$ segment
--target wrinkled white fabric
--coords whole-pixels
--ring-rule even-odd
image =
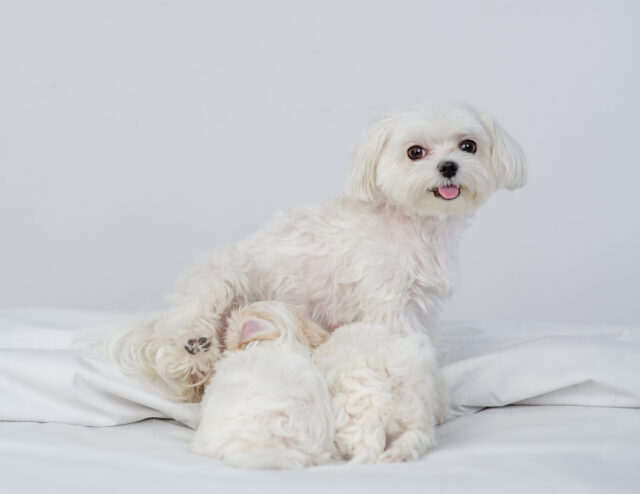
[[[54,422],[90,426],[109,426],[130,423],[150,418],[174,418],[191,427],[196,427],[199,420],[199,405],[193,404],[177,403],[161,396],[143,381],[129,378],[123,375],[96,352],[79,348],[77,339],[79,335],[88,335],[90,342],[110,325],[132,317],[130,315],[54,310],[1,310],[0,315],[0,420],[46,422]]]
[[[130,316],[88,312],[4,310],[0,316],[0,491],[15,494],[87,492],[100,493],[250,492],[361,493],[405,492],[446,494],[511,492],[526,493],[555,492],[589,494],[606,492],[635,493],[640,483],[640,408],[640,377],[640,330],[632,328],[570,326],[562,324],[450,323],[441,328],[442,369],[452,396],[452,418],[437,430],[438,445],[417,462],[368,466],[332,465],[291,472],[251,471],[235,469],[188,451],[194,431],[172,420],[142,420],[154,417],[173,418],[193,428],[198,423],[198,406],[166,400],[143,382],[127,378],[92,351],[80,350],[77,344],[99,340],[105,326],[125,320]],[[503,406],[511,404],[534,404],[543,406]],[[119,427],[79,427],[127,424]]]
[[[601,406],[610,407],[640,407],[640,328],[632,328],[562,324],[500,323],[473,322],[469,323],[448,323],[442,329],[442,370],[450,391],[452,407],[449,416],[458,416],[487,407],[495,407],[513,404]]]
[[[90,428],[60,424],[39,424],[20,422],[0,422],[0,492],[14,494],[63,494],[76,493],[109,494],[149,493],[158,494],[193,493],[225,493],[384,494],[388,493],[419,494],[517,493],[636,494],[640,483],[640,410],[625,408],[542,406],[511,406],[490,409],[451,420],[437,429],[437,445],[418,461],[380,465],[332,465],[285,472],[236,469],[206,457],[195,456],[188,450],[193,431],[172,421],[151,420],[117,427]]]
[[[608,407],[640,407],[640,329],[558,324],[472,323],[445,323],[441,330],[442,370],[451,394],[452,407],[450,416],[459,416],[485,408],[512,404],[601,406]],[[194,428],[200,419],[198,405],[175,402],[162,396],[143,381],[124,376],[95,352],[79,348],[77,341],[98,339],[107,326],[135,317],[130,315],[56,310],[0,310],[0,420],[50,422],[92,426],[120,425],[150,418],[172,418]]]

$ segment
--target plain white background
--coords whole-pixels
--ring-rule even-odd
[[[524,190],[497,193],[478,213],[462,244],[462,276],[457,294],[446,309],[447,319],[534,320],[640,324],[639,290],[640,134],[639,4],[635,2],[404,2],[199,2],[189,1],[31,2],[0,2],[0,305],[139,311],[160,308],[178,273],[202,253],[245,237],[275,212],[341,194],[350,156],[366,123],[385,110],[410,106],[431,98],[459,98],[495,115],[526,149],[530,164],[530,182]]]

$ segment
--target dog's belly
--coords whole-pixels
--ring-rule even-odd
[[[271,282],[265,283],[256,283],[261,288],[250,298],[254,300],[275,300],[304,307],[308,317],[327,329],[332,329],[348,322],[358,319],[349,307],[354,305],[346,287],[337,282],[331,275],[331,271],[327,269],[323,271],[318,271],[311,275],[306,269],[296,273],[284,273],[274,276],[274,272],[265,273],[265,277]]]
[[[378,267],[351,259],[350,270],[339,269],[338,264],[345,263],[345,259],[333,259],[327,257],[308,259],[304,262],[284,262],[277,266],[270,262],[271,270],[264,270],[253,285],[261,288],[251,297],[252,301],[272,299],[305,307],[306,314],[317,323],[330,330],[345,324],[362,321],[387,323],[395,326],[402,318],[402,314],[408,306],[412,306],[407,288],[412,282],[411,274],[403,270],[390,259],[384,261],[378,260]],[[295,266],[296,270],[290,270],[291,266]]]

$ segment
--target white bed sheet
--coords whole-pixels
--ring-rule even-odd
[[[438,446],[417,462],[368,466],[336,465],[316,467],[294,472],[250,471],[231,468],[212,460],[191,454],[187,448],[194,431],[176,422],[153,419],[123,426],[94,428],[61,424],[43,424],[20,422],[0,422],[0,491],[7,494],[132,493],[288,493],[454,493],[561,493],[636,494],[640,485],[640,410],[626,408],[539,406],[511,406],[489,409],[449,421],[438,429]]]
[[[528,324],[450,323],[441,330],[443,372],[453,397],[450,420],[438,429],[439,445],[418,463],[364,467],[337,465],[296,472],[249,472],[230,469],[214,461],[193,455],[187,450],[192,431],[198,420],[198,405],[176,403],[149,388],[146,383],[127,378],[97,355],[77,348],[78,334],[98,335],[111,324],[131,317],[115,314],[64,311],[0,310],[0,422],[0,492],[75,492],[90,486],[92,492],[202,492],[304,491],[384,492],[400,488],[414,492],[537,492],[639,492],[640,481],[640,329],[630,328]]]

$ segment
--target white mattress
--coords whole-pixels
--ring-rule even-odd
[[[174,403],[139,382],[124,377],[98,355],[85,350],[86,335],[78,342],[77,334],[99,336],[104,329],[94,329],[128,317],[123,315],[64,311],[0,310],[0,493],[135,492],[170,493],[183,492],[391,492],[451,493],[474,492],[640,492],[640,328],[630,328],[527,324],[451,323],[442,329],[443,371],[451,390],[453,405],[449,421],[438,429],[438,446],[419,461],[392,465],[356,466],[339,464],[292,472],[269,472],[238,470],[190,453],[188,447],[198,416],[198,405]]]

